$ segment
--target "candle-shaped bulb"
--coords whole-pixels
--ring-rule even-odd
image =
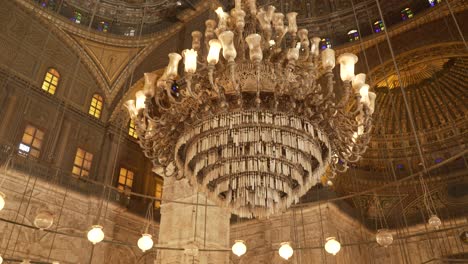
[[[193,49],[185,49],[183,53],[184,58],[185,72],[190,73],[195,73],[197,68],[197,51]]]
[[[299,57],[300,45],[300,43],[297,44],[295,48],[291,48],[288,50],[287,57],[288,61],[297,61]]]
[[[201,46],[201,42],[202,34],[200,31],[193,31],[191,35],[192,37],[192,49],[196,51],[200,50]]]
[[[338,57],[338,61],[340,65],[340,76],[342,80],[342,81],[346,81],[350,82],[354,79],[355,75],[354,72],[355,64],[357,63],[358,59],[359,58],[355,55],[350,53],[344,53]]]
[[[154,87],[157,76],[156,74],[152,73],[144,73],[144,82],[145,80],[143,91],[146,97],[153,97],[155,93]]]
[[[321,38],[317,37],[313,37],[310,41],[311,41],[311,52],[314,56],[318,56],[319,54]]]
[[[309,47],[308,30],[306,29],[300,29],[297,34],[299,38],[301,45],[302,48],[304,49],[308,49]]]
[[[136,99],[136,110],[138,111],[145,108],[145,103],[146,97],[143,91],[142,90],[138,90],[135,95]]]
[[[124,105],[127,109],[129,113],[131,119],[133,119],[137,116],[138,112],[135,105],[135,100],[127,100],[124,104]]]
[[[231,31],[225,31],[219,35],[219,38],[222,44],[223,52],[223,57],[229,62],[234,62],[235,59],[237,55],[233,40],[235,34]]]
[[[220,49],[221,51],[222,46],[221,42],[217,39],[213,39],[209,41],[209,45],[210,47],[209,52],[207,58],[208,63],[214,65],[216,65],[219,61]]]
[[[376,94],[373,92],[368,92],[369,102],[369,113],[371,116],[374,112],[375,108]]]
[[[247,0],[248,7],[252,16],[255,16],[257,13],[257,9],[256,0]]]
[[[328,48],[324,50],[323,49],[321,56],[322,54],[322,65],[325,70],[330,71],[335,67],[335,51],[332,49]]]
[[[179,63],[182,58],[178,53],[169,53],[168,58],[169,56],[169,62],[167,67],[166,70],[167,77],[172,80],[176,78],[178,74],[178,67]]]
[[[361,87],[365,84],[366,78],[366,74],[362,73],[356,75],[352,82],[352,86],[355,94],[359,92]]]
[[[361,103],[362,103],[367,106],[371,105],[370,104],[369,95],[369,85],[365,84],[363,84],[359,90],[359,93],[361,97]]]
[[[257,63],[261,61],[263,58],[263,53],[261,47],[261,36],[258,34],[251,34],[246,37],[246,41],[249,47],[249,50],[250,60]]]
[[[288,25],[288,31],[289,33],[295,35],[298,29],[296,20],[298,13],[294,12],[289,12],[291,13],[287,13]]]

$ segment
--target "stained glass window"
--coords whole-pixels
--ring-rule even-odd
[[[411,18],[413,17],[413,13],[411,9],[407,7],[408,8],[403,9],[401,12],[401,16],[402,20],[406,20]]]
[[[378,20],[374,22],[373,25],[374,32],[377,33],[381,32],[385,30],[384,24],[382,20]]]
[[[59,72],[55,69],[53,68],[49,68],[44,78],[42,86],[42,90],[43,90],[53,95],[56,91],[60,77],[60,76]]]
[[[108,32],[109,28],[109,23],[104,21],[101,21],[98,26],[98,31],[104,32],[104,33]]]
[[[320,43],[320,49],[323,50],[327,48],[332,48],[331,40],[328,38],[323,38]]]
[[[98,94],[94,94],[92,98],[89,110],[89,114],[97,118],[100,118],[102,110],[103,104],[103,97]]]
[[[128,28],[126,32],[123,34],[126,36],[135,36],[135,34],[136,30],[134,28],[130,27],[131,28]]]
[[[89,177],[89,173],[90,173],[93,156],[91,153],[84,150],[80,148],[77,148],[77,149],[74,161],[74,165],[72,171],[73,175],[80,177]]]
[[[443,1],[441,0],[428,0],[430,7],[433,7],[437,4],[441,3]]]
[[[350,42],[352,42],[358,40],[359,40],[359,34],[357,30],[355,29],[351,30],[348,33],[348,37]]]
[[[19,149],[18,153],[23,156],[27,157],[29,156],[35,158],[39,158],[40,153],[42,145],[44,138],[44,132],[39,129],[38,128],[31,125],[27,125],[23,134],[21,142],[19,145]]]
[[[82,14],[80,12],[76,11],[74,12],[74,16],[70,19],[74,22],[78,24],[81,24],[82,18]]]

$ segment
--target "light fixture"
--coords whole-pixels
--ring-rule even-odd
[[[335,255],[339,252],[341,248],[341,244],[337,241],[335,237],[329,237],[325,240],[327,241],[325,245],[325,250],[330,254]]]
[[[442,223],[440,218],[436,215],[435,214],[431,215],[431,216],[428,221],[429,226],[434,229],[439,229]]]
[[[0,264],[4,263],[3,262],[3,259],[1,255],[0,257]]]
[[[99,225],[93,225],[89,231],[88,232],[87,237],[90,242],[94,244],[96,244],[100,242],[104,239],[104,236],[103,227]]]
[[[152,248],[153,246],[153,242],[152,237],[150,234],[144,233],[146,234],[142,234],[141,238],[138,241],[138,247],[144,252]]]
[[[6,195],[2,192],[0,192],[0,211],[3,210],[3,209],[5,205],[5,201]]]
[[[46,210],[40,210],[38,214],[36,216],[34,220],[34,225],[41,230],[47,229],[51,227],[53,224],[54,220],[54,216],[50,211]]]
[[[279,255],[284,259],[287,260],[293,255],[294,251],[289,242],[283,242],[280,247],[278,253],[279,251]]]
[[[52,261],[52,264],[60,264],[60,262],[58,261]]]
[[[235,240],[235,242],[232,247],[232,252],[239,257],[245,254],[247,250],[247,248],[245,242],[246,241],[240,240]]]
[[[393,243],[393,236],[391,232],[387,229],[379,229],[377,232],[376,237],[376,241],[380,246],[387,247]]]
[[[255,0],[244,1],[236,0],[235,9],[226,13],[221,7],[215,10],[219,21],[209,19],[204,24],[206,28],[203,35],[200,31],[192,32],[192,47],[184,52],[184,71],[178,72],[181,56],[176,53],[169,53],[170,62],[157,82],[154,92],[147,92],[144,104],[142,96],[137,96],[136,107],[131,101],[125,104],[137,128],[140,144],[145,155],[151,159],[155,167],[163,168],[167,177],[185,178],[196,188],[202,191],[216,204],[230,209],[232,213],[244,218],[267,217],[285,210],[318,183],[329,167],[332,173],[344,172],[349,168],[348,164],[358,162],[365,152],[369,141],[375,97],[368,96],[362,103],[359,95],[353,96],[354,67],[358,59],[354,54],[346,53],[337,58],[334,50],[326,49],[320,53],[320,37],[309,37],[309,30],[297,28],[296,13],[280,14],[273,5],[257,9]],[[340,63],[340,75],[343,81],[342,89],[336,89],[333,70],[336,63]],[[359,77],[356,84],[363,80]]]

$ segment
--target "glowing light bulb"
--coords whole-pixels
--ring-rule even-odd
[[[5,204],[5,200],[6,196],[3,192],[0,192],[0,211],[4,208]]]
[[[292,256],[294,252],[292,247],[291,246],[289,242],[283,242],[282,244],[281,242],[281,247],[279,249],[279,254],[283,259],[287,260]]]
[[[144,252],[152,248],[153,246],[153,242],[152,237],[150,234],[144,233],[146,234],[142,234],[141,238],[138,241],[138,247]]]
[[[103,227],[99,225],[93,225],[90,231],[88,232],[87,237],[90,242],[94,244],[96,244],[100,242],[104,239],[104,236]]]
[[[327,241],[325,245],[325,250],[329,253],[333,255],[335,255],[339,252],[341,248],[341,244],[334,238],[336,237],[329,237],[325,240]]]
[[[244,241],[242,240],[236,240],[233,246],[232,247],[232,252],[239,257],[245,254],[247,250],[247,248]]]

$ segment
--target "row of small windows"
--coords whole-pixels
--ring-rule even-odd
[[[53,95],[55,94],[60,81],[60,74],[57,70],[53,68],[49,68],[46,73],[41,87],[44,91],[49,93],[49,94]],[[103,107],[103,103],[104,101],[102,96],[98,94],[94,94],[92,97],[88,113],[92,116],[99,119],[101,116]]]
[[[29,157],[37,159],[39,158],[45,135],[44,131],[32,125],[28,124],[25,128],[19,147],[18,154],[24,157]],[[76,151],[72,169],[72,174],[78,178],[85,177],[89,177],[93,160],[93,154],[82,148],[78,147]],[[132,191],[135,174],[132,170],[124,167],[120,167],[119,176],[117,184],[117,189],[122,192]],[[154,195],[156,198],[161,199],[162,193],[163,180],[160,178],[156,178],[155,192]],[[160,201],[155,201],[155,207],[159,209]]]
[[[414,17],[414,14],[412,10],[408,7],[407,7],[400,11],[401,15],[401,19],[404,20],[410,19]],[[360,37],[359,33],[357,29],[351,29],[347,34],[349,42],[352,42],[360,39]],[[373,23],[373,29],[374,33],[379,33],[385,30],[385,28],[384,24],[382,20],[378,20]],[[331,42],[329,38],[323,38],[321,43],[320,45],[321,49],[331,48]],[[437,3],[438,4],[442,2],[442,0],[428,0],[429,2],[430,7],[434,7]]]

